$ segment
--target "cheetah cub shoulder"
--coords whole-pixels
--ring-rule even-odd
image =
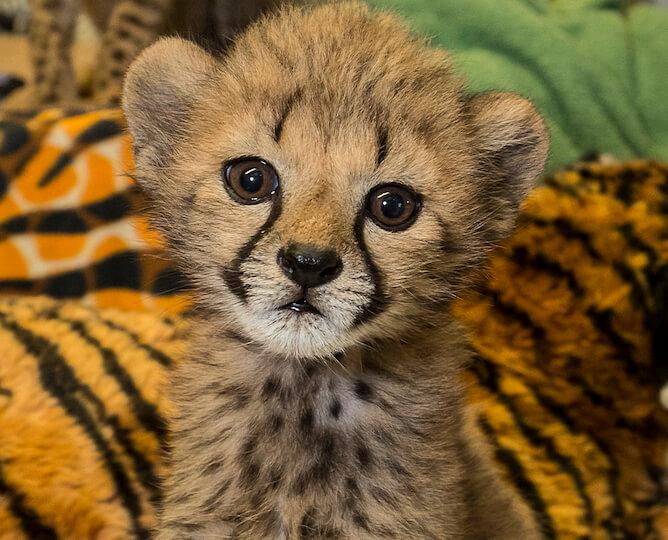
[[[444,54],[416,38],[392,15],[374,13],[356,2],[284,9],[259,21],[241,36],[224,58],[215,58],[186,40],[163,39],[145,51],[129,70],[124,89],[124,107],[135,145],[137,179],[152,201],[153,221],[194,286],[199,309],[189,358],[173,372],[170,390],[174,402],[172,471],[167,482],[158,538],[472,538],[527,539],[541,537],[530,513],[499,478],[469,418],[458,376],[467,355],[466,342],[448,312],[449,301],[463,288],[489,248],[510,231],[519,206],[544,165],[548,140],[543,122],[528,100],[502,92],[466,97]]]

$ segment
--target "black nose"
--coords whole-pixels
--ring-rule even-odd
[[[296,245],[291,245],[286,249],[281,249],[278,254],[278,264],[286,275],[293,281],[305,288],[313,288],[324,284],[336,278],[341,271],[342,263],[336,252],[312,246]]]

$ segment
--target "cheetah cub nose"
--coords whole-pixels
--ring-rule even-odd
[[[286,248],[281,249],[278,254],[277,261],[284,274],[303,288],[311,288],[323,285],[335,279],[339,274],[342,268],[341,259],[335,251],[312,246],[291,244]]]

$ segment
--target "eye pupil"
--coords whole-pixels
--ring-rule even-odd
[[[390,193],[382,199],[380,204],[383,215],[390,219],[397,219],[402,216],[402,215],[406,209],[406,204],[401,196],[397,193]]]
[[[262,172],[258,168],[253,168],[242,173],[240,180],[240,185],[246,192],[251,193],[255,193],[259,191],[262,187],[264,179]]]

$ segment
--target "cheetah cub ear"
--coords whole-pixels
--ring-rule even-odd
[[[133,137],[136,157],[138,161],[149,160],[156,166],[161,165],[173,149],[181,134],[187,133],[188,124],[193,112],[194,101],[202,92],[209,76],[215,69],[215,60],[211,55],[193,43],[179,38],[164,38],[145,50],[131,66],[126,76],[124,84],[122,106],[126,116],[129,130]]]
[[[499,240],[510,232],[521,204],[533,186],[536,179],[541,173],[547,159],[549,143],[547,130],[543,120],[531,102],[515,94],[499,92],[492,92],[472,97],[467,104],[470,113],[477,145],[477,153],[484,184],[483,188],[489,196],[487,203],[490,209],[495,211],[495,218],[488,232],[490,241],[495,242]]]

